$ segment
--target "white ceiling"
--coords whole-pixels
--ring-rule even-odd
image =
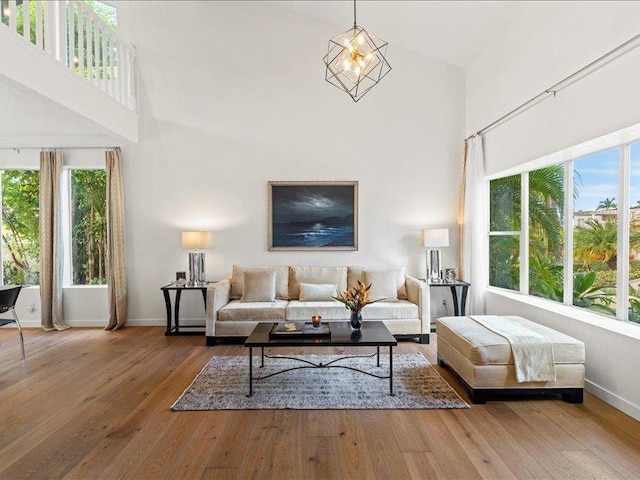
[[[406,48],[435,59],[464,68],[469,65],[485,46],[509,23],[522,7],[522,3],[509,1],[413,1],[390,0],[386,1],[357,1],[357,23],[364,27],[372,34],[389,42],[390,54],[394,47]],[[79,146],[105,141],[105,131],[94,123],[56,103],[25,88],[0,74],[0,147],[23,146],[43,146],[48,138],[69,139]],[[289,9],[303,15],[335,25],[327,30],[327,39],[342,32],[353,24],[353,4],[351,0],[333,0],[325,1],[299,0],[273,2],[280,7]],[[109,2],[117,7],[119,2]]]
[[[0,147],[22,147],[64,146],[47,143],[53,138],[59,141],[72,140],[76,146],[88,146],[98,141],[100,145],[106,140],[105,131],[93,122],[57,103],[27,88],[0,74],[0,132]]]
[[[409,49],[435,59],[461,67],[467,67],[482,50],[518,13],[523,7],[523,3],[512,1],[414,1],[391,0],[387,1],[357,1],[357,23],[372,34],[388,42],[390,51],[395,45]],[[348,29],[353,23],[353,2],[349,0],[319,1],[306,0],[304,1],[280,1],[275,3],[299,13],[336,24],[336,32],[327,32],[328,38]]]

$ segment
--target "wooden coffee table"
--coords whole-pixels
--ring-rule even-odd
[[[348,321],[342,322],[330,322],[331,336],[327,337],[316,336],[291,338],[287,337],[270,337],[270,332],[274,323],[259,323],[244,343],[245,347],[249,348],[249,396],[253,395],[253,380],[260,380],[292,370],[311,368],[344,368],[382,379],[389,379],[389,394],[393,396],[393,347],[397,345],[397,341],[382,321],[364,321],[359,335],[353,335]],[[303,359],[293,357],[265,355],[264,351],[265,347],[292,347],[292,346],[315,347],[331,347],[336,346],[359,347],[376,347],[376,353],[369,355],[348,355],[334,360],[328,363],[316,363]],[[261,377],[253,377],[253,347],[261,347],[261,368],[264,367],[264,358],[283,358],[300,361],[303,365],[283,370]],[[351,358],[377,357],[377,366],[380,367],[380,347],[389,347],[389,375],[383,376],[375,374],[346,365],[338,365],[337,362],[347,361]]]

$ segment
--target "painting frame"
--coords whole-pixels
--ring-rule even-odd
[[[268,251],[358,251],[358,181],[268,181]]]

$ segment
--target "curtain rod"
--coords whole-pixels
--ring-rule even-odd
[[[0,147],[0,150],[15,150],[18,154],[22,150],[44,150],[42,151],[51,150],[91,150],[95,149],[100,150],[107,150],[120,149],[120,146],[104,146],[70,147],[40,147],[27,146],[23,147]]]
[[[532,98],[518,106],[496,120],[465,139],[465,142],[477,136],[481,135],[492,128],[520,112],[528,109],[534,104],[544,100],[550,96],[555,97],[558,91],[562,89],[560,86],[574,79],[581,74],[586,73],[585,76],[593,72],[586,72],[594,67],[613,56],[621,50],[629,46],[640,39],[640,33],[601,56],[587,65],[576,71]],[[631,47],[635,49],[638,45]]]

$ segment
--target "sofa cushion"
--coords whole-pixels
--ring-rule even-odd
[[[321,315],[323,320],[348,320],[350,317],[350,311],[341,303],[336,301],[318,302],[304,302],[296,300],[291,300],[286,308],[286,319],[293,321],[310,321],[313,315]]]
[[[355,266],[349,266],[347,269],[347,285],[350,291],[353,287],[357,287],[358,280],[365,282],[364,273],[366,271],[383,271],[392,270],[395,274],[397,293],[397,298],[401,300],[406,300],[407,296],[405,282],[405,276],[404,267],[400,266],[369,267]]]
[[[288,299],[288,284],[289,270],[288,266],[252,266],[234,265],[232,275],[230,297],[232,299],[241,299],[243,292],[243,288],[244,272],[248,270],[255,271],[263,270],[274,271],[276,272],[276,298],[285,300]]]
[[[468,317],[443,317],[438,319],[436,324],[438,337],[444,340],[472,363],[476,365],[513,365],[513,358],[511,346],[507,339]],[[504,317],[549,339],[553,345],[554,363],[583,363],[585,359],[585,349],[583,343],[565,334],[518,316],[506,316]]]
[[[243,281],[243,294],[240,301],[244,303],[253,302],[273,302],[275,299],[276,271],[263,270],[255,271],[248,270],[244,272]]]
[[[364,270],[363,275],[365,285],[371,285],[368,295],[368,299],[372,301],[384,299],[386,301],[398,301],[398,291],[396,281],[396,272],[392,269],[377,269],[375,270]]]
[[[337,285],[333,284],[316,284],[300,283],[300,301],[306,302],[321,301],[333,301],[332,297],[337,296]]]
[[[233,300],[217,311],[218,315],[217,321],[248,321],[246,320],[259,321],[285,320],[285,309],[287,305],[287,300],[276,300],[273,302],[241,302],[238,300]]]
[[[363,320],[384,320],[407,319],[419,319],[419,311],[418,306],[406,300],[399,300],[390,302],[382,301],[368,305],[362,309]]]
[[[345,290],[347,286],[347,267],[341,266],[291,266],[289,270],[289,298],[297,301],[300,297],[300,283],[317,284],[332,284],[336,285],[339,292]]]

